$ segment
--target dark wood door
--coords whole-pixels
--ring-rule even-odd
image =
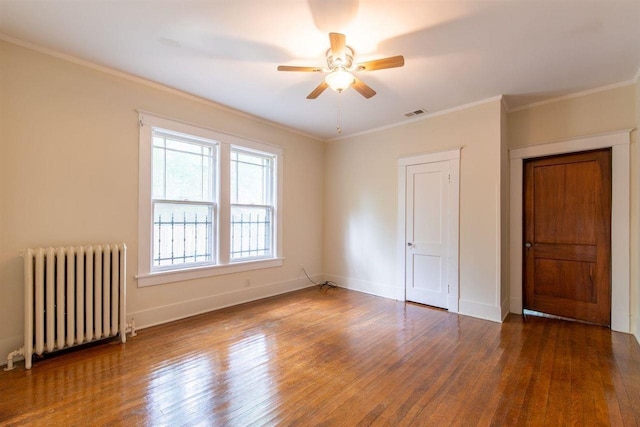
[[[524,177],[524,308],[536,311],[610,326],[611,312],[611,150],[607,149],[528,160],[525,162]]]

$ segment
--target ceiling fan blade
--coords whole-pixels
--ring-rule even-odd
[[[287,66],[281,65],[277,67],[278,71],[285,71],[304,72],[323,72],[322,68],[318,67],[293,66]]]
[[[376,93],[373,89],[357,78],[355,78],[355,80],[352,86],[354,89],[367,99],[372,97],[377,94]]]
[[[340,33],[331,33],[329,34],[331,49],[332,53],[334,57],[340,57],[344,61],[346,41],[345,35]]]
[[[401,55],[380,59],[365,62],[357,64],[355,68],[358,71],[369,71],[389,68],[402,67],[404,64],[404,57]]]
[[[325,81],[321,81],[323,82],[313,90],[307,97],[307,99],[316,99],[328,86],[328,85]]]

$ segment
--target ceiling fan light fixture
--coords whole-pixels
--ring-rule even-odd
[[[347,45],[345,35],[340,33],[329,33],[330,47],[326,52],[327,68],[303,66],[292,66],[282,65],[278,66],[278,71],[327,72],[323,81],[308,95],[306,99],[315,99],[329,87],[336,92],[340,93],[352,86],[359,94],[368,99],[377,94],[374,90],[361,80],[353,75],[358,72],[400,67],[404,66],[404,57],[400,55],[367,61],[354,64],[354,50]]]
[[[337,68],[325,76],[325,81],[331,89],[339,93],[345,90],[352,84],[355,82],[355,77],[349,72],[343,68]]]

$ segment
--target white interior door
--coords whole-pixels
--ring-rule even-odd
[[[406,300],[448,309],[448,280],[449,226],[448,197],[450,174],[448,161],[437,162],[406,166],[406,189],[405,284]]]

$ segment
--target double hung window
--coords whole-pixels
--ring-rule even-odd
[[[237,260],[261,258],[272,256],[273,230],[273,156],[261,154],[234,147],[231,152],[231,261]]]
[[[147,114],[140,112],[140,148],[138,285],[144,286],[282,265],[281,250],[282,148]]]
[[[155,128],[153,132],[152,179],[152,194],[153,228],[152,245],[153,249],[152,270],[162,270],[213,263],[216,259],[215,233],[217,196],[215,189],[215,171],[217,148],[215,142],[172,134]]]

